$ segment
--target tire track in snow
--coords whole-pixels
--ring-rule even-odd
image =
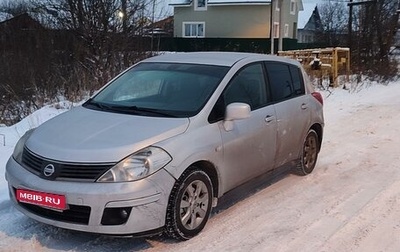
[[[343,228],[345,227],[365,211],[364,208],[381,196],[381,192],[387,189],[387,184],[395,183],[400,179],[399,168],[385,160],[399,160],[395,152],[376,152],[380,149],[391,150],[397,149],[397,145],[393,142],[400,142],[397,132],[400,127],[400,125],[371,121],[369,123],[359,126],[359,128],[353,126],[347,127],[341,127],[341,133],[332,134],[338,136],[347,134],[351,137],[344,138],[345,142],[340,146],[346,150],[353,150],[358,152],[352,154],[358,156],[355,160],[360,160],[359,164],[350,158],[345,162],[339,162],[339,166],[347,165],[344,170],[340,170],[345,174],[340,174],[338,178],[350,178],[355,181],[347,181],[352,184],[346,186],[341,197],[336,193],[327,197],[339,196],[339,200],[324,211],[326,215],[320,215],[312,224],[300,229],[299,236],[285,247],[282,251],[291,251],[297,247],[310,251],[324,251],[321,247],[337,233],[341,233]],[[393,119],[393,115],[398,115],[396,106],[386,106],[376,107],[368,106],[364,109],[359,108],[355,116],[354,121],[366,115],[366,113],[372,113],[378,110],[385,116],[380,118]],[[365,228],[359,228],[365,232],[360,232],[355,245],[359,244],[375,227],[374,223]],[[340,149],[332,148],[328,145],[329,150],[324,154],[328,155],[332,152],[336,154],[334,159],[340,157]],[[336,251],[347,251],[351,246],[345,246]],[[357,134],[350,134],[349,129],[356,129]],[[323,171],[330,174],[329,169],[334,169],[333,165]],[[351,146],[357,147],[362,142],[361,148],[351,148]],[[326,203],[336,202],[329,198]],[[370,250],[366,246],[366,250],[359,251],[378,251],[376,250]],[[393,136],[398,139],[394,141],[390,138],[388,138]],[[344,236],[350,236],[346,231]],[[396,189],[393,186],[389,191]],[[332,251],[332,246],[331,248],[325,251]],[[399,119],[391,121],[399,122]],[[361,140],[356,137],[364,137]],[[400,246],[397,243],[397,250]],[[343,122],[343,125],[348,125]],[[389,132],[393,133],[388,135]]]
[[[328,240],[318,251],[398,251],[400,247],[400,193],[397,188],[400,188],[400,181],[398,180],[391,184],[377,195],[348,223]]]

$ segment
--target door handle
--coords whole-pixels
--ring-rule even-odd
[[[265,117],[265,121],[267,124],[270,123],[275,120],[275,116],[268,115]]]
[[[308,105],[306,103],[302,103],[301,105],[301,109],[304,110],[308,108]]]

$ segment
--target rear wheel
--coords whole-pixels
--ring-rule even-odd
[[[313,170],[316,164],[319,151],[318,137],[317,133],[314,130],[310,129],[304,141],[302,149],[302,154],[299,162],[297,166],[296,165],[295,173],[302,176],[310,174]]]
[[[208,175],[202,170],[193,167],[182,174],[181,178],[176,182],[171,192],[167,210],[166,229],[166,233],[171,237],[182,240],[186,240],[191,238],[198,234],[204,227],[209,217],[211,210],[213,195],[212,182]]]

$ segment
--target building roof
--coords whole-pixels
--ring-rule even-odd
[[[9,19],[13,17],[11,14],[4,12],[0,12],[0,22],[2,22]]]
[[[191,5],[192,0],[169,0],[169,5]]]
[[[266,4],[270,4],[271,2],[271,0],[207,0],[207,4],[210,5],[239,5]],[[174,6],[189,6],[192,4],[193,0],[169,0],[169,5]]]
[[[322,31],[323,29],[321,18],[318,10],[317,5],[314,10],[304,28],[304,30],[315,31]]]
[[[170,16],[166,18],[158,21],[151,24],[147,27],[149,30],[148,29],[149,34],[159,35],[166,36],[173,36],[173,24],[174,20],[173,16]]]
[[[44,28],[39,22],[34,19],[27,13],[24,13],[10,18],[2,22],[0,22],[0,29],[13,29],[32,30],[37,30],[44,29]]]
[[[227,5],[244,4],[270,4],[271,2],[271,0],[208,0],[208,4],[211,5]]]

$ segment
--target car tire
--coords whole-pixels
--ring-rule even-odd
[[[195,236],[200,232],[201,232],[209,218],[212,206],[213,190],[211,179],[205,172],[195,167],[192,167],[183,173],[179,180],[176,182],[171,192],[167,209],[166,224],[166,234],[171,237],[180,240],[187,240]]]
[[[317,132],[311,129],[310,129],[303,143],[301,155],[300,159],[294,171],[297,175],[304,176],[310,174],[313,170],[316,164],[319,151],[319,142]]]

